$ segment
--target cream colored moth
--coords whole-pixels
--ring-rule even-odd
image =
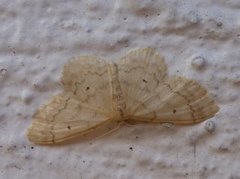
[[[135,50],[130,52],[119,60],[111,63],[97,57],[87,56],[83,56],[72,60],[64,66],[62,78],[62,83],[64,89],[62,93],[54,97],[44,106],[37,111],[33,116],[33,121],[31,126],[28,130],[28,137],[30,141],[39,144],[50,144],[59,143],[73,138],[80,137],[99,129],[103,132],[107,132],[114,129],[124,122],[133,123],[143,122],[148,123],[196,124],[214,116],[219,109],[213,98],[209,96],[207,91],[195,81],[181,77],[167,75],[167,67],[163,58],[151,48],[144,48]]]

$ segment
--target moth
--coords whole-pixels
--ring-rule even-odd
[[[150,48],[143,48],[131,51],[125,56],[115,62],[109,62],[103,59],[91,56],[83,56],[72,60],[64,66],[62,77],[61,81],[64,89],[62,93],[55,96],[45,105],[38,110],[33,116],[33,121],[31,126],[28,130],[28,137],[31,142],[38,144],[51,144],[63,142],[70,139],[83,136],[95,131],[99,130],[103,133],[113,130],[125,122],[133,124],[138,123],[161,123],[184,124],[193,124],[201,122],[209,118],[213,117],[219,108],[214,100],[208,93],[206,89],[193,80],[177,76],[167,76],[167,66],[162,56]]]

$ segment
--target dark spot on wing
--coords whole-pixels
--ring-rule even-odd
[[[176,109],[173,109],[173,114],[174,114],[178,111]]]

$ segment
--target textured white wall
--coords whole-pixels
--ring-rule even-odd
[[[240,109],[240,0],[210,0],[182,1],[173,0],[167,1],[148,0],[126,1],[110,0],[98,1],[94,0],[84,1],[73,0],[69,1],[45,0],[32,1],[28,0],[1,0],[0,5],[0,92],[1,96],[0,105],[0,178],[7,179],[46,178],[59,179],[72,178],[176,178],[218,178],[239,179],[240,153]],[[170,74],[176,74],[194,78],[207,88],[217,101],[221,109],[214,118],[197,125],[168,127],[160,125],[147,125],[125,126],[104,137],[55,146],[38,146],[29,142],[25,135],[26,130],[30,123],[32,114],[49,98],[61,90],[60,79],[62,66],[72,57],[86,54],[99,56],[113,60],[118,58],[133,48],[146,46],[154,48],[164,56],[169,67]],[[201,68],[203,61],[205,65]]]

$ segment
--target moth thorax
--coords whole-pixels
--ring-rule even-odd
[[[123,93],[121,89],[121,87],[118,76],[118,69],[117,64],[113,63],[111,63],[110,66],[111,87],[112,95],[112,102],[113,110],[118,112],[121,117],[123,117],[124,116],[123,111],[125,110],[126,106],[124,97]]]

